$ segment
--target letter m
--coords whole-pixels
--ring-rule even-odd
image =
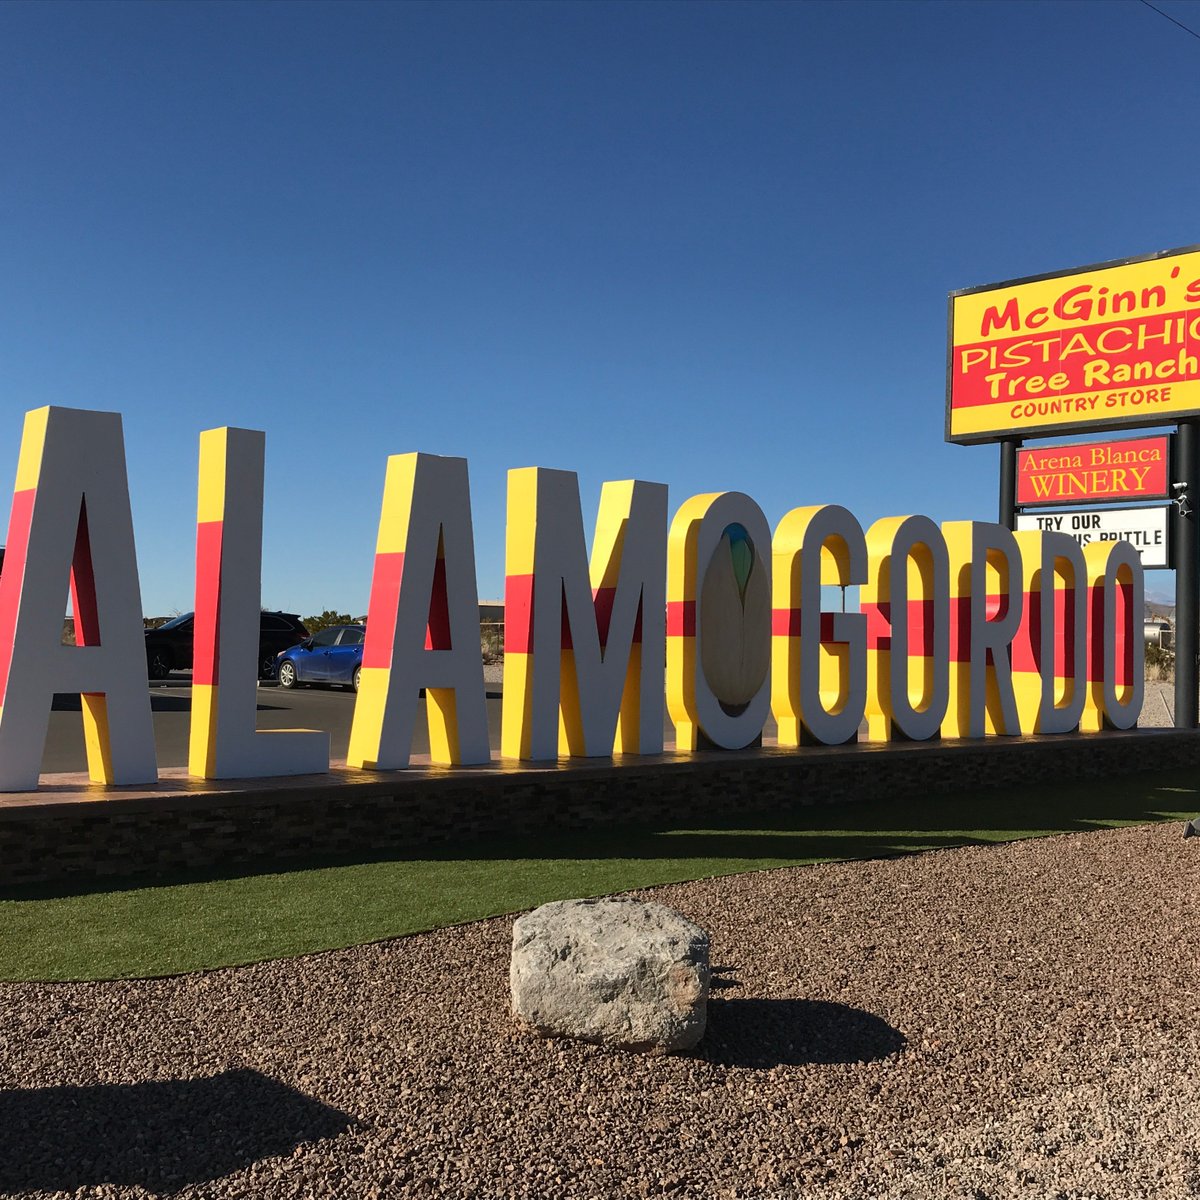
[[[506,553],[505,669],[501,741],[503,757],[542,760],[568,756],[607,756],[614,752],[661,753],[664,710],[667,485],[637,481],[610,482],[603,485],[589,571],[577,476],[572,472],[523,467],[509,472]]]
[[[996,306],[990,306],[985,310],[981,327],[981,336],[986,336],[993,331],[1007,327],[1014,332],[1019,332],[1020,322],[1019,305],[1016,297],[1011,297],[1004,308],[1003,312],[999,312]]]

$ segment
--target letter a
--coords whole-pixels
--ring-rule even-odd
[[[261,431],[221,428],[202,432],[200,440],[192,706],[188,773],[203,778],[252,778],[327,772],[329,764],[329,734],[321,730],[255,730],[260,626],[260,582],[265,435]]]
[[[356,703],[347,761],[352,768],[398,769],[408,766],[421,687],[426,687],[426,707],[432,762],[449,765],[480,764],[490,761],[467,460],[412,453],[389,457],[375,559],[359,693]]]
[[[89,773],[92,782],[121,785],[153,783],[157,778],[140,598],[120,414],[47,407],[26,414],[0,592],[0,791],[32,790],[37,786],[53,694],[80,693]],[[62,646],[62,597],[69,577],[78,645]]]

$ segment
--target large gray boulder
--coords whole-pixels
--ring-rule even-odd
[[[513,1009],[519,1021],[543,1036],[575,1038],[633,1051],[666,1052],[692,1048],[704,1034],[709,983],[709,937],[704,930],[667,906],[619,898],[551,902],[519,918],[514,924],[510,979]]]

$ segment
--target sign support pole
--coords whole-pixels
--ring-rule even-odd
[[[1190,421],[1180,421],[1174,443],[1175,447],[1173,483],[1180,483],[1174,520],[1174,557],[1176,569],[1175,650],[1175,728],[1196,728],[1200,704],[1197,660],[1200,629],[1200,537],[1192,497],[1200,498],[1200,426]]]
[[[1017,452],[1021,444],[1020,439],[1005,439],[1000,442],[1000,487],[998,523],[1011,530],[1016,528]]]

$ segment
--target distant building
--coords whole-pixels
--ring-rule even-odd
[[[1153,645],[1165,650],[1174,650],[1174,631],[1170,623],[1164,619],[1155,618],[1144,620],[1144,640],[1147,645]]]

